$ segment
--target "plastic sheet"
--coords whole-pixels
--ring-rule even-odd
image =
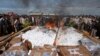
[[[66,28],[68,29],[61,31],[63,32],[60,32],[58,37],[59,37],[57,41],[57,45],[68,46],[74,46],[79,45],[79,39],[80,41],[83,37],[83,35],[82,34],[77,32],[75,28],[71,27],[70,28]]]
[[[44,52],[42,56],[50,56],[52,55],[48,52]]]
[[[85,38],[81,40],[83,45],[91,52],[92,56],[100,56],[100,44],[99,43],[95,43],[89,39]]]
[[[7,51],[2,54],[2,56],[28,56],[27,52],[19,50],[14,50],[12,51]]]
[[[22,38],[26,40],[28,40],[32,43],[32,47],[37,46],[44,46],[45,44],[52,45],[53,45],[55,39],[56,33],[51,30],[43,29],[40,27],[36,27],[35,29],[27,31],[27,32],[22,35]]]
[[[81,40],[83,45],[90,51],[92,51],[98,48],[100,48],[100,44],[96,43],[95,43],[89,39],[85,38],[84,38]]]

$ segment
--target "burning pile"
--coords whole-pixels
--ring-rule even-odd
[[[80,39],[83,43],[81,43],[85,46],[87,44],[83,44],[85,43],[85,40],[82,41],[82,39],[84,39],[82,34],[76,31],[76,29],[72,27],[66,28],[68,27],[63,28],[59,28],[58,32],[57,31],[58,28],[56,28],[55,32],[54,29],[52,29],[48,27],[36,26],[34,29],[30,30],[29,30],[26,32],[22,34],[20,35],[22,36],[17,36],[10,41],[8,46],[9,46],[8,50],[2,54],[4,55],[2,56],[8,56],[6,55],[11,56],[11,55],[14,56],[18,55],[21,56],[26,56],[24,55],[28,56],[28,55],[32,56],[36,55],[34,56],[40,56],[38,55],[43,56],[41,55],[45,56],[47,55],[52,56],[56,56],[58,54],[57,51],[58,47],[56,50],[56,47],[53,45],[55,41],[55,44],[56,42],[57,47],[62,46],[69,47],[67,48],[72,47],[79,48],[76,46],[80,46],[79,43]],[[93,47],[95,47],[94,45]],[[80,49],[81,51],[81,48]]]
[[[26,40],[28,40],[32,43],[32,47],[37,46],[44,46],[45,44],[50,45],[54,46],[53,45],[55,40],[56,34],[57,33],[51,30],[45,29],[47,28],[43,29],[42,27],[36,27],[35,29],[27,31],[26,33],[22,34],[22,38]],[[83,37],[83,35],[82,34],[77,32],[76,29],[75,29],[71,27],[69,28],[67,28],[64,32],[61,28],[60,31],[58,34],[57,41],[57,45],[61,45],[70,46],[74,46],[79,45],[79,39],[80,41]]]

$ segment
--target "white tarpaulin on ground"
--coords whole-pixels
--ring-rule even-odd
[[[37,27],[32,30],[27,31],[26,33],[22,34],[22,38],[26,40],[28,40],[32,43],[32,47],[37,46],[44,46],[45,44],[52,45],[53,45],[53,44],[55,40],[56,34],[57,33],[51,30],[48,30],[41,27]],[[64,30],[60,29],[57,37],[57,43],[55,44],[60,45],[64,45],[67,46],[65,45],[70,46],[74,46],[79,44],[79,39],[80,41],[83,37],[83,35],[82,34],[77,32],[76,29],[75,29],[71,27],[70,28],[66,28],[66,30]]]
[[[68,46],[74,46],[79,45],[79,39],[80,41],[83,37],[83,35],[82,34],[77,32],[76,29],[75,29],[71,27],[69,28],[68,28],[64,30],[60,30],[59,35],[58,33],[57,45]]]
[[[28,40],[32,43],[32,47],[37,46],[44,46],[45,44],[52,45],[53,45],[55,39],[56,33],[51,30],[44,29],[41,27],[37,27],[32,30],[27,31],[26,33],[22,34],[22,38],[26,40]]]

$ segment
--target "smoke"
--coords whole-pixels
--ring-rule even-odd
[[[69,11],[67,11],[67,7],[70,7],[72,3],[72,1],[70,0],[60,0],[56,7],[56,8],[53,9],[55,13],[59,14],[60,15],[65,15],[69,14]]]
[[[30,0],[21,0],[22,3],[25,7],[29,7]]]
[[[30,0],[30,4],[29,5],[31,11],[33,7],[34,8],[36,9],[34,10],[38,10],[40,13],[40,11],[45,13],[46,12],[52,12],[58,14],[63,14],[61,15],[66,14],[66,6],[69,6],[70,2],[69,4],[69,0],[54,0],[56,1],[52,0],[48,1],[44,0]],[[68,13],[68,12],[67,11],[67,13]]]
[[[36,9],[37,10],[41,10],[42,6],[43,7],[42,5],[42,3],[43,5],[42,0],[30,0],[30,7],[32,7]]]
[[[15,13],[17,9],[22,9],[21,13],[23,10],[24,12],[24,8],[26,12],[26,9],[29,13],[30,11],[37,12],[41,12],[45,13],[45,12],[49,13],[49,12],[58,14],[63,15],[67,14],[65,15],[69,14],[67,15],[76,14],[100,14],[99,11],[100,13],[100,0],[87,0],[89,1],[85,0],[0,0],[0,9],[5,12],[4,9],[1,8],[7,8],[15,11]],[[20,13],[20,10],[19,11]]]

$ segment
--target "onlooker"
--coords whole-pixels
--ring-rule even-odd
[[[22,27],[19,19],[17,17],[14,22],[15,32],[17,32],[22,29]]]

